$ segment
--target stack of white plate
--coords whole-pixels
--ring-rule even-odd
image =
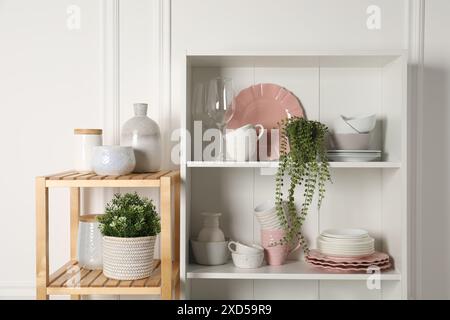
[[[333,229],[325,231],[318,237],[317,242],[319,252],[326,256],[347,257],[364,257],[373,254],[375,250],[374,238],[370,237],[367,231],[359,229]]]
[[[380,161],[382,157],[382,152],[378,150],[329,150],[327,154],[329,161],[344,162],[361,162]]]

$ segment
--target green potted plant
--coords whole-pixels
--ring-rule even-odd
[[[316,191],[318,192],[318,206],[320,207],[325,194],[325,183],[331,180],[327,155],[326,139],[328,132],[328,128],[323,124],[319,122],[297,117],[292,117],[283,121],[280,125],[281,129],[281,148],[280,163],[276,177],[276,203],[277,215],[282,225],[285,232],[285,236],[282,242],[290,244],[294,241],[299,241],[307,255],[309,251],[308,245],[303,235],[301,230]],[[295,202],[295,191],[297,187],[303,187],[303,197],[301,205],[298,211]],[[285,176],[289,176],[290,180],[287,192],[287,199],[284,199],[283,188],[285,184]]]
[[[98,218],[100,230],[103,236],[103,271],[106,277],[119,280],[135,280],[145,278],[151,275],[153,268],[153,258],[156,238],[160,231],[160,220],[152,200],[141,197],[136,193],[128,193],[123,195],[119,194],[115,194],[113,199],[106,205],[105,214]]]

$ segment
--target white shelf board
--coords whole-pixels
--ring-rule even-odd
[[[350,67],[383,67],[398,58],[405,55],[405,51],[353,51],[349,52],[343,51],[308,51],[296,52],[289,51],[285,52],[187,52],[187,57],[190,65],[194,67],[240,67],[244,66],[267,67]]]
[[[276,161],[246,162],[242,162],[226,161],[222,162],[216,161],[187,161],[187,167],[194,168],[277,168],[279,163]],[[330,162],[330,167],[333,168],[388,168],[386,169],[392,168],[393,169],[401,167],[401,163],[397,162]]]
[[[227,264],[218,266],[206,266],[191,264],[188,266],[187,277],[191,279],[250,279],[257,280],[261,279],[268,280],[362,280],[366,281],[371,274],[359,273],[332,273],[316,268],[312,267],[301,261],[288,261],[285,265],[279,266],[266,266],[256,269],[240,269],[235,267],[231,262]],[[381,280],[390,281],[397,281],[401,280],[401,274],[395,270],[380,273]]]

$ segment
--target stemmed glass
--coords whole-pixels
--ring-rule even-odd
[[[233,81],[229,78],[219,77],[211,80],[209,83],[207,98],[207,114],[216,125],[219,130],[221,135],[220,140],[220,151],[217,160],[222,161],[225,157],[225,150],[224,131],[227,125],[233,117],[235,110],[235,95],[233,87]]]
[[[197,83],[194,88],[194,89],[191,108],[194,120],[208,121],[210,120],[206,112],[207,99],[207,95],[208,89],[207,91],[208,84],[206,83]]]

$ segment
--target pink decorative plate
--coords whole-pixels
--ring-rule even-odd
[[[252,86],[241,91],[236,98],[235,112],[233,117],[226,128],[233,129],[241,127],[247,124],[259,124],[263,125],[265,129],[269,129],[278,128],[278,123],[289,116],[305,117],[305,113],[298,98],[286,89],[274,84],[265,83]]]
[[[351,264],[327,262],[314,260],[309,259],[305,258],[307,262],[316,265],[320,265],[333,267],[348,268],[366,268],[372,266],[379,266],[384,265],[390,263],[390,261],[386,260],[369,264]]]
[[[308,259],[316,260],[324,262],[345,263],[359,263],[372,264],[390,259],[389,255],[380,252],[376,252],[368,256],[359,258],[351,257],[347,257],[327,256],[322,254],[317,250],[311,250],[309,254]]]
[[[366,273],[367,271],[367,267],[355,268],[357,267],[340,267],[321,265],[309,263],[314,267],[324,269],[328,271],[333,271],[341,273],[350,272],[348,273],[361,272]],[[381,271],[385,271],[391,268],[392,267],[390,263],[385,264],[376,266],[379,267]]]
[[[362,268],[366,268],[372,266],[384,265],[385,264],[390,263],[390,261],[388,260],[374,263],[370,264],[343,264],[345,263],[339,264],[335,263],[323,262],[315,260],[306,259],[306,262],[313,264],[320,265],[325,265],[333,267],[349,267]]]

